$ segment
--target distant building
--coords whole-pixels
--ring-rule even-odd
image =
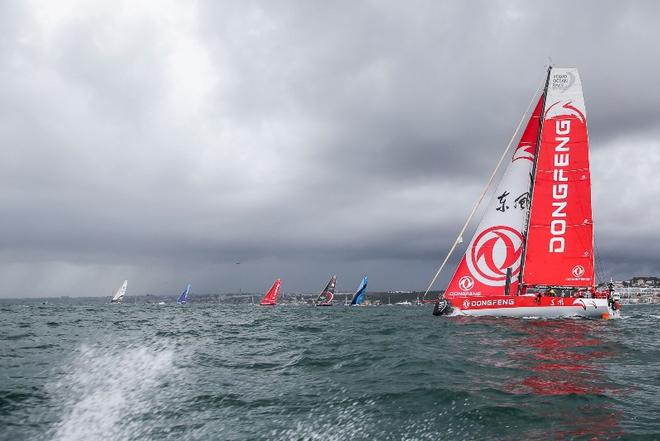
[[[627,287],[629,284],[629,282],[627,281],[614,281],[614,287],[617,288]]]
[[[649,277],[635,276],[630,281],[630,286],[635,287],[660,287],[660,278],[656,277]]]

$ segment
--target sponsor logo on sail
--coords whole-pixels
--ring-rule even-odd
[[[572,277],[569,277],[565,280],[570,281],[588,281],[592,278],[588,276],[584,276],[586,275],[586,270],[584,266],[580,265],[576,265],[572,268],[571,273]]]
[[[572,270],[572,274],[575,278],[579,278],[583,276],[585,272],[585,268],[581,265],[575,265]]]
[[[463,308],[465,309],[469,309],[470,305],[470,301],[467,299],[465,299],[463,303]]]
[[[565,171],[570,163],[570,143],[571,119],[557,119],[554,124],[555,130],[555,142],[553,162],[554,167],[552,177],[553,177],[552,194],[552,205],[553,209],[551,214],[550,229],[551,236],[548,243],[548,249],[550,253],[564,253],[566,246],[566,241],[565,236],[567,224],[567,212],[566,212],[569,188],[568,181],[568,177]]]
[[[528,160],[532,162],[534,161],[534,144],[520,144],[516,149],[513,155],[512,162],[514,162],[520,159],[524,159]]]
[[[472,277],[466,275],[460,278],[458,283],[459,287],[462,291],[470,291],[474,286],[474,279],[472,279]]]
[[[500,225],[488,228],[477,235],[466,257],[468,266],[472,274],[479,282],[491,286],[501,286],[505,285],[507,268],[512,268],[512,282],[516,279],[520,269],[520,261],[523,239],[520,232],[510,226]]]
[[[547,108],[546,118],[552,117],[547,123],[554,127],[554,144],[552,166],[552,188],[551,203],[552,209],[550,223],[550,232],[551,236],[548,243],[548,252],[553,253],[564,253],[566,248],[566,241],[567,215],[569,188],[569,179],[567,171],[570,167],[572,141],[571,137],[572,123],[585,124],[586,119],[583,113],[569,101],[567,102],[558,101]]]

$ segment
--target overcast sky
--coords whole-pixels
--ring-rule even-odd
[[[108,295],[127,277],[130,293],[177,293],[190,281],[195,292],[265,291],[276,277],[282,277],[284,292],[319,292],[332,274],[337,274],[339,291],[353,290],[366,273],[372,290],[424,289],[447,252],[538,85],[543,81],[549,56],[555,65],[580,68],[589,120],[596,241],[601,278],[660,275],[660,51],[660,3],[608,1],[393,1],[389,2],[237,1],[57,1],[0,1],[0,201],[2,297]],[[435,287],[443,288],[454,269],[450,265]]]

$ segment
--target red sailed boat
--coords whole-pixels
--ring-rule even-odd
[[[436,303],[433,314],[524,317],[557,317],[578,316],[604,318],[618,316],[618,304],[610,293],[596,293],[595,285],[593,228],[587,123],[581,83],[577,69],[550,67],[548,71],[545,87],[531,115],[481,221],[443,296]],[[461,242],[460,235],[451,251]]]
[[[281,283],[281,279],[277,279],[272,286],[265,295],[261,301],[259,305],[266,306],[272,306],[276,305],[277,298],[279,294]]]

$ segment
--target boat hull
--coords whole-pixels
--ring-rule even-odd
[[[585,298],[539,297],[532,295],[524,295],[520,296],[504,296],[470,297],[448,299],[452,310],[451,315],[480,316],[493,316],[521,318],[526,317],[551,318],[578,317],[593,318],[615,318],[619,316],[619,311],[612,310],[607,299],[593,298]]]

